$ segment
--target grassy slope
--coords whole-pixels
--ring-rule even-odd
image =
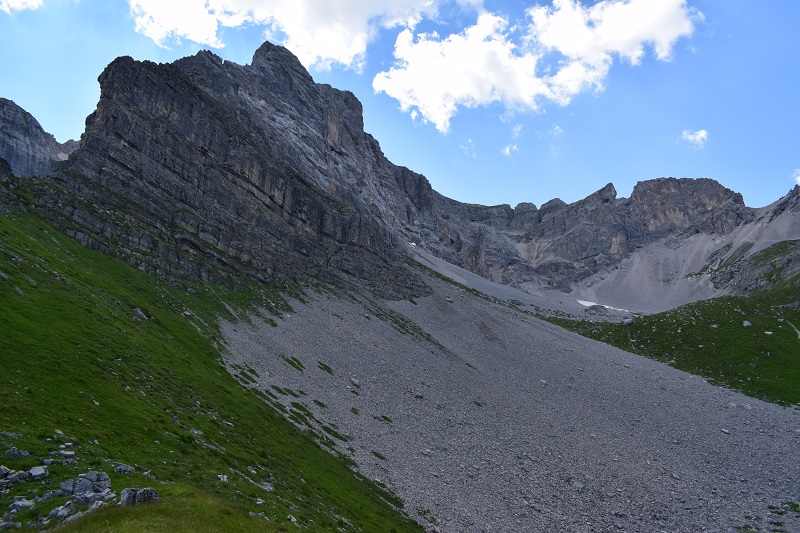
[[[797,277],[778,281],[775,286],[754,293],[747,297],[725,297],[694,303],[666,312],[637,318],[630,324],[588,322],[561,318],[547,319],[581,334],[619,347],[628,351],[650,357],[761,399],[779,403],[800,405],[800,333],[794,328],[800,328],[800,290]],[[794,241],[775,244],[752,257],[755,264],[772,265],[763,278],[775,281],[780,280],[783,252],[794,249],[798,244]],[[751,322],[751,327],[744,327],[744,321]]]
[[[290,514],[311,530],[347,530],[384,531],[420,530],[418,526],[385,502],[393,497],[349,469],[346,460],[331,455],[228,374],[219,362],[215,318],[255,304],[278,313],[287,306],[279,294],[264,286],[253,287],[247,295],[204,285],[191,293],[170,287],[118,260],[87,250],[30,214],[0,215],[0,406],[0,443],[31,451],[31,458],[0,457],[0,463],[19,470],[38,464],[64,440],[53,437],[57,428],[75,439],[78,465],[52,465],[46,483],[15,485],[11,493],[0,496],[0,508],[6,508],[14,496],[37,485],[40,492],[92,468],[110,473],[115,491],[128,486],[154,486],[163,495],[163,502],[146,508],[100,511],[79,523],[81,530],[108,531],[133,531],[152,528],[194,530],[199,523],[207,530],[281,530],[294,527],[287,519]],[[67,500],[61,498],[37,505],[25,518],[33,519]],[[110,460],[140,466],[135,474],[114,474]],[[270,482],[275,488],[270,493],[252,482]],[[247,511],[264,512],[271,521],[251,517]],[[145,478],[142,471],[149,469],[158,481]],[[217,474],[228,475],[229,483],[220,482]]]

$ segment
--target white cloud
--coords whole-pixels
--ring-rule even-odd
[[[509,157],[511,156],[512,152],[516,152],[520,150],[516,144],[510,144],[503,148],[501,151],[502,154]]]
[[[527,11],[532,20],[529,37],[534,44],[559,52],[571,60],[588,65],[601,65],[610,61],[612,53],[625,58],[633,64],[640,64],[646,43],[652,45],[658,60],[669,60],[676,39],[692,34],[694,20],[702,20],[702,14],[686,6],[686,0],[605,0],[585,8],[577,0],[554,0],[552,7],[536,6]]]
[[[256,0],[128,0],[137,30],[162,46],[170,39],[186,39],[218,48],[225,46],[219,36],[219,27],[235,27],[247,24],[263,25],[269,38],[281,42],[295,54],[306,67],[313,65],[324,67],[337,63],[359,69],[365,57],[368,43],[380,29],[398,26],[413,27],[424,17],[435,15],[439,0],[372,0],[368,2],[361,0],[276,0],[269,2]]]
[[[512,139],[518,139],[523,129],[523,125],[518,123],[513,127],[512,132]]]
[[[183,38],[218,48],[224,46],[217,36],[218,25],[221,21],[219,15],[215,12],[211,12],[205,3],[191,0],[175,0],[168,2],[161,0],[129,0],[131,13],[134,18],[136,31],[143,34],[162,46],[168,38]]]
[[[683,130],[682,135],[682,139],[694,145],[698,148],[703,148],[708,139],[708,133],[706,130],[702,129],[694,132],[687,130]]]
[[[11,11],[31,9],[38,9],[42,4],[42,0],[0,0],[0,10],[10,14]]]
[[[443,39],[436,33],[414,35],[409,28],[401,32],[395,44],[396,65],[389,70],[378,74],[372,82],[375,92],[383,92],[398,100],[403,111],[417,110],[424,119],[433,123],[442,132],[449,130],[449,121],[459,107],[474,107],[487,105],[499,101],[511,108],[519,107],[536,108],[536,97],[550,92],[547,86],[535,73],[538,57],[531,53],[516,54],[516,46],[506,38],[508,23],[504,18],[483,12],[475,25]]]
[[[797,185],[800,185],[800,168],[796,169],[795,169],[792,175],[793,180],[794,180]]]
[[[527,10],[525,23],[517,23],[483,10],[481,0],[451,0],[467,11],[479,13],[476,24],[454,34],[414,33],[419,22],[426,19],[436,20],[439,6],[449,0],[177,0],[128,0],[137,30],[164,47],[172,40],[184,39],[217,48],[224,46],[221,29],[248,25],[263,26],[267,38],[287,46],[306,67],[328,68],[335,63],[358,70],[363,67],[369,43],[385,28],[402,28],[395,43],[395,66],[373,78],[373,89],[397,99],[402,109],[434,124],[442,132],[449,128],[450,119],[461,109],[501,103],[509,114],[521,110],[536,110],[547,101],[566,106],[576,94],[591,88],[600,90],[616,55],[633,65],[639,64],[650,47],[658,60],[668,60],[677,39],[690,35],[703,14],[687,5],[687,0],[600,0],[587,7],[588,0],[554,0],[550,7],[536,5]],[[40,4],[42,0],[0,0],[3,10]]]
[[[373,88],[398,100],[403,111],[417,110],[422,117],[443,132],[448,130],[450,120],[460,108],[483,106],[499,102],[512,111],[522,109],[537,110],[544,99],[566,106],[576,94],[593,87],[600,90],[615,55],[636,66],[641,62],[646,46],[651,46],[658,60],[669,60],[674,43],[680,38],[692,34],[695,22],[702,20],[702,13],[686,6],[686,0],[602,0],[587,8],[576,0],[554,0],[552,7],[535,6],[526,11],[531,23],[524,27],[512,26],[505,18],[486,12],[480,14],[476,24],[459,33],[440,38],[437,33],[416,35],[408,28],[401,32],[395,44],[396,63],[390,70],[379,73],[373,80]],[[514,36],[517,30],[524,30],[524,36],[515,43]]]

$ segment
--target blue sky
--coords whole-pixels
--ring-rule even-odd
[[[246,65],[265,38],[291,48],[318,81],[354,92],[364,105],[365,129],[377,138],[389,159],[427,176],[436,190],[460,201],[485,204],[531,202],[540,205],[555,196],[572,203],[613,182],[620,196],[628,196],[637,181],[664,176],[712,178],[743,194],[747,205],[760,208],[787,193],[800,178],[800,1],[747,2],[740,0],[556,0],[550,2],[491,0],[275,0],[0,0],[0,93],[32,113],[60,141],[81,136],[85,117],[94,109],[100,93],[96,78],[117,55],[164,63],[208,48],[227,60]]]

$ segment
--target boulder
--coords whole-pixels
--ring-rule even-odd
[[[17,511],[27,509],[34,508],[35,502],[22,498],[20,499],[15,499],[8,507],[9,510],[15,510]]]
[[[76,494],[78,494],[90,492],[94,492],[93,484],[92,481],[85,477],[80,477],[75,480],[73,491]]]
[[[81,518],[85,513],[80,511],[66,518],[63,523],[68,524],[77,520]]]
[[[159,501],[159,496],[157,491],[152,488],[149,487],[145,488],[124,488],[120,494],[120,501],[119,505],[124,506],[135,506],[153,502]]]
[[[43,479],[47,477],[49,473],[46,466],[35,466],[29,470],[29,474],[32,479],[37,480]]]
[[[42,496],[36,499],[40,502],[64,496],[64,492],[60,490],[47,490]]]
[[[112,463],[114,467],[114,472],[117,473],[127,474],[134,473],[135,471],[134,467],[121,463]]]
[[[86,511],[86,513],[90,513],[95,511],[100,508],[106,505],[104,501],[103,501],[97,500],[99,501],[96,501],[92,504],[90,506]]]
[[[4,455],[17,458],[22,458],[29,457],[30,453],[24,450],[20,450],[15,447],[12,447],[6,451]]]
[[[30,476],[29,471],[14,471],[6,475],[5,481],[9,483],[18,483],[26,481]]]
[[[94,492],[101,492],[111,487],[111,481],[108,475],[104,472],[95,471],[91,471],[86,474],[86,478],[92,482],[92,488]]]
[[[48,514],[48,518],[62,520],[73,514],[76,510],[72,501],[68,501],[68,502],[61,506],[55,508]]]

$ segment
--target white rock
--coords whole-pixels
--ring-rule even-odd
[[[32,508],[34,506],[35,502],[25,499],[21,499],[13,502],[8,508],[10,510],[19,510]]]
[[[48,470],[46,466],[36,466],[31,468],[29,472],[30,476],[35,480],[43,479],[48,476]]]

